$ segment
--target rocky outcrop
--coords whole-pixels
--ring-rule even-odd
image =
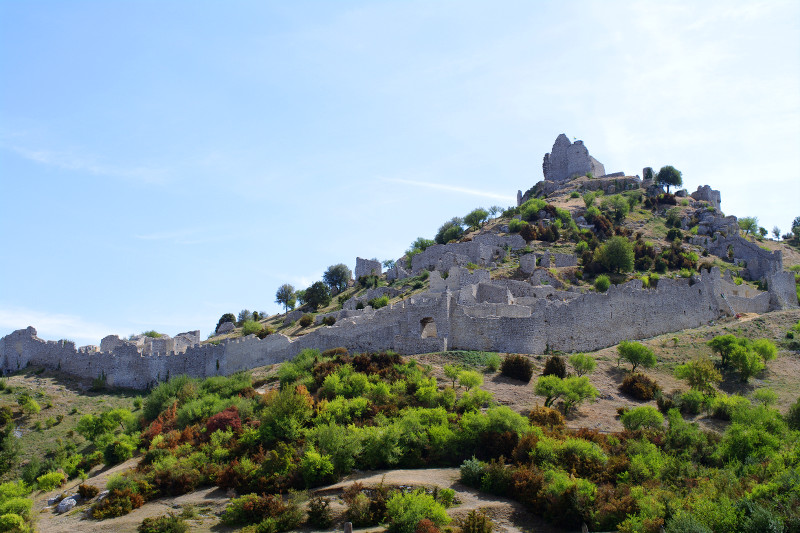
[[[721,194],[719,190],[714,190],[708,185],[698,186],[697,190],[689,196],[697,201],[706,201],[717,210],[720,210],[721,200]]]

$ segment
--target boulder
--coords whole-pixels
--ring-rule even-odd
[[[235,329],[235,324],[232,322],[224,322],[219,325],[219,326],[216,331],[216,334],[223,334],[231,332]]]
[[[60,513],[64,513],[74,508],[77,504],[76,500],[71,497],[61,500],[56,509],[56,512]]]

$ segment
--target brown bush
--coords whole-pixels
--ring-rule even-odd
[[[519,441],[519,437],[517,433],[512,431],[500,432],[489,431],[479,434],[476,450],[476,457],[482,460],[486,460],[503,456],[506,457],[511,457]]]
[[[78,492],[82,499],[90,499],[96,496],[99,492],[99,488],[93,485],[81,484],[78,488]]]
[[[300,326],[305,328],[306,327],[310,326],[313,322],[313,317],[311,314],[307,313],[307,314],[302,315],[298,322]]]
[[[514,470],[512,474],[512,478],[514,498],[522,503],[534,512],[539,513],[541,509],[539,495],[544,485],[544,477],[540,470],[534,466],[521,466]]]
[[[560,412],[549,407],[540,406],[535,406],[530,412],[528,416],[530,422],[535,425],[547,427],[559,427],[564,426],[565,422],[564,418]]]
[[[542,374],[543,376],[554,375],[562,379],[567,377],[567,370],[565,361],[563,357],[559,355],[552,355],[546,360]]]
[[[638,511],[638,507],[630,492],[629,486],[625,485],[615,486],[611,484],[604,484],[599,486],[595,499],[594,506],[595,512],[593,516],[593,529],[601,531],[609,531],[616,530],[619,523],[625,520],[628,515],[633,515]]]
[[[640,373],[633,373],[626,376],[619,388],[620,391],[631,396],[636,399],[643,401],[651,401],[655,396],[657,391],[662,390],[656,381]]]
[[[536,446],[539,439],[535,433],[527,433],[520,438],[518,443],[512,452],[511,457],[516,463],[523,464],[528,464],[531,462],[530,453]]]
[[[501,365],[501,374],[505,376],[525,382],[529,382],[533,374],[533,365],[529,359],[519,354],[508,354]]]
[[[322,357],[330,357],[345,356],[348,354],[348,350],[343,347],[338,347],[323,351],[321,354]]]

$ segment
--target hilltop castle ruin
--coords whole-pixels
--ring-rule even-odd
[[[81,376],[104,377],[109,385],[142,389],[180,374],[196,377],[223,375],[288,360],[305,348],[328,349],[343,346],[354,352],[393,350],[401,355],[459,349],[535,354],[550,349],[568,352],[597,350],[627,339],[640,339],[706,324],[721,317],[798,306],[793,273],[784,271],[781,251],[769,252],[739,236],[735,217],[723,217],[718,210],[705,207],[710,199],[719,207],[719,193],[707,186],[698,188],[698,231],[691,243],[740,266],[750,279],[763,281],[768,290],[761,291],[747,285],[737,285],[717,268],[677,279],[661,279],[654,288],[645,288],[639,279],[611,288],[605,293],[561,287],[548,268],[574,267],[578,259],[572,254],[554,253],[544,245],[532,250],[520,235],[502,231],[479,234],[470,241],[431,246],[413,257],[409,269],[400,261],[385,274],[379,262],[357,258],[356,275],[385,275],[388,280],[401,279],[429,271],[429,290],[377,310],[367,304],[373,297],[399,295],[395,287],[378,287],[347,301],[339,311],[315,317],[318,324],[328,315],[336,319],[335,323],[294,339],[276,333],[260,340],[256,335],[200,345],[198,331],[157,339],[139,337],[126,340],[113,336],[105,337],[99,347],[76,348],[72,341],[42,341],[33,327],[18,330],[0,339],[0,369],[6,374],[33,364]],[[575,173],[604,173],[602,165],[590,156],[581,142],[572,143],[562,133],[545,159],[545,180],[526,193],[553,179],[562,184]],[[612,176],[582,182],[572,188],[625,190],[643,185],[639,177]],[[519,259],[519,272],[525,279],[491,280],[490,269],[511,255]],[[300,311],[287,314],[286,322],[298,319]]]

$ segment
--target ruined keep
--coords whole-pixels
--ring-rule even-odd
[[[562,133],[557,138],[550,153],[545,154],[543,162],[543,172],[545,180],[558,182],[568,180],[574,177],[586,175],[590,172],[597,178],[605,175],[604,165],[591,156],[581,140],[571,143],[566,135]]]

